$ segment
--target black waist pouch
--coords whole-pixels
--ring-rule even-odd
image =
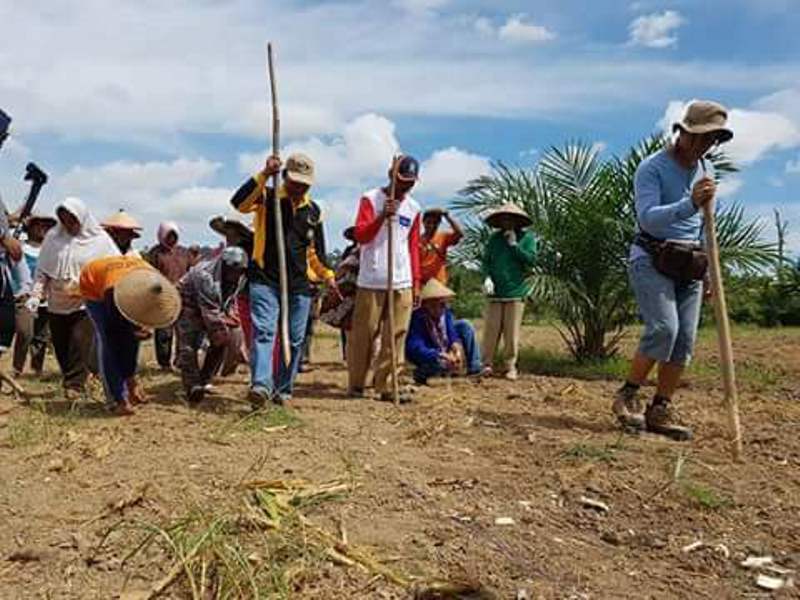
[[[708,266],[708,257],[705,251],[698,245],[693,243],[664,240],[660,240],[649,235],[640,233],[636,239],[636,243],[646,250],[652,257],[653,264],[657,271],[673,280],[679,284],[684,285],[704,279]]]

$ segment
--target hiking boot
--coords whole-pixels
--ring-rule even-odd
[[[519,376],[518,372],[516,367],[512,367],[507,370],[507,371],[504,376],[506,380],[513,381],[517,381]]]
[[[614,401],[612,407],[612,411],[620,424],[625,429],[629,429],[638,431],[644,429],[645,425],[645,417],[641,401],[638,396],[639,387],[634,385],[625,384],[616,392]]]
[[[252,410],[255,411],[262,409],[270,399],[270,395],[265,388],[258,387],[252,387],[248,394],[248,399],[251,405]]]
[[[645,419],[647,430],[653,433],[663,435],[677,441],[689,441],[692,437],[692,433],[691,429],[681,424],[681,422],[668,399],[656,396],[647,408],[645,415]]]

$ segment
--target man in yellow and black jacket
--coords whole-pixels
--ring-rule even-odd
[[[328,285],[335,286],[334,273],[325,263],[325,247],[320,208],[310,199],[309,190],[314,181],[314,165],[310,158],[301,154],[293,154],[287,158],[282,174],[284,183],[277,189],[277,197],[281,204],[288,281],[291,358],[288,369],[280,360],[277,374],[273,373],[273,349],[278,329],[280,309],[280,285],[275,220],[272,209],[276,200],[276,190],[267,186],[268,180],[281,170],[281,161],[274,157],[268,157],[264,169],[246,181],[234,194],[231,203],[239,212],[254,214],[253,227],[254,231],[253,250],[248,270],[253,338],[251,353],[251,385],[249,399],[254,408],[262,407],[269,399],[280,404],[291,398],[294,380],[298,371],[312,298],[312,290],[308,275],[310,271]]]

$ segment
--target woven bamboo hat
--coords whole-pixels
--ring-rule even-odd
[[[456,296],[456,293],[445,285],[433,277],[426,284],[420,293],[420,301],[439,299],[450,299]]]
[[[121,229],[130,231],[136,234],[138,238],[143,227],[135,219],[122,209],[120,210],[104,220],[101,224],[101,226],[107,229]]]
[[[177,319],[181,309],[181,299],[177,288],[155,269],[147,268],[135,270],[121,278],[114,287],[114,301],[121,314],[128,320],[141,327],[161,329],[172,325]]]
[[[505,203],[490,212],[485,218],[485,222],[492,227],[499,227],[499,222],[503,216],[507,217],[511,217],[518,221],[518,227],[527,227],[531,225],[532,221],[528,214],[518,206],[512,203]]]

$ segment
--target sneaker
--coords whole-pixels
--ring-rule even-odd
[[[639,387],[625,384],[616,393],[612,407],[612,411],[616,417],[621,426],[626,429],[642,430],[645,426],[645,418],[642,404],[638,396]]]
[[[512,381],[517,381],[519,376],[516,367],[511,367],[505,374],[505,379]]]
[[[270,395],[265,388],[259,387],[251,387],[248,395],[248,399],[254,411],[259,410],[265,406],[270,399]]]
[[[646,427],[648,431],[662,435],[677,441],[689,441],[692,437],[692,430],[688,427],[682,425],[680,419],[668,399],[662,398],[656,396],[647,408],[645,415]]]
[[[285,406],[289,404],[292,399],[292,395],[287,393],[277,393],[273,395],[272,400],[273,403],[278,406]]]
[[[192,387],[187,397],[187,402],[192,406],[196,406],[201,403],[204,399],[206,391],[204,386],[200,385]]]

